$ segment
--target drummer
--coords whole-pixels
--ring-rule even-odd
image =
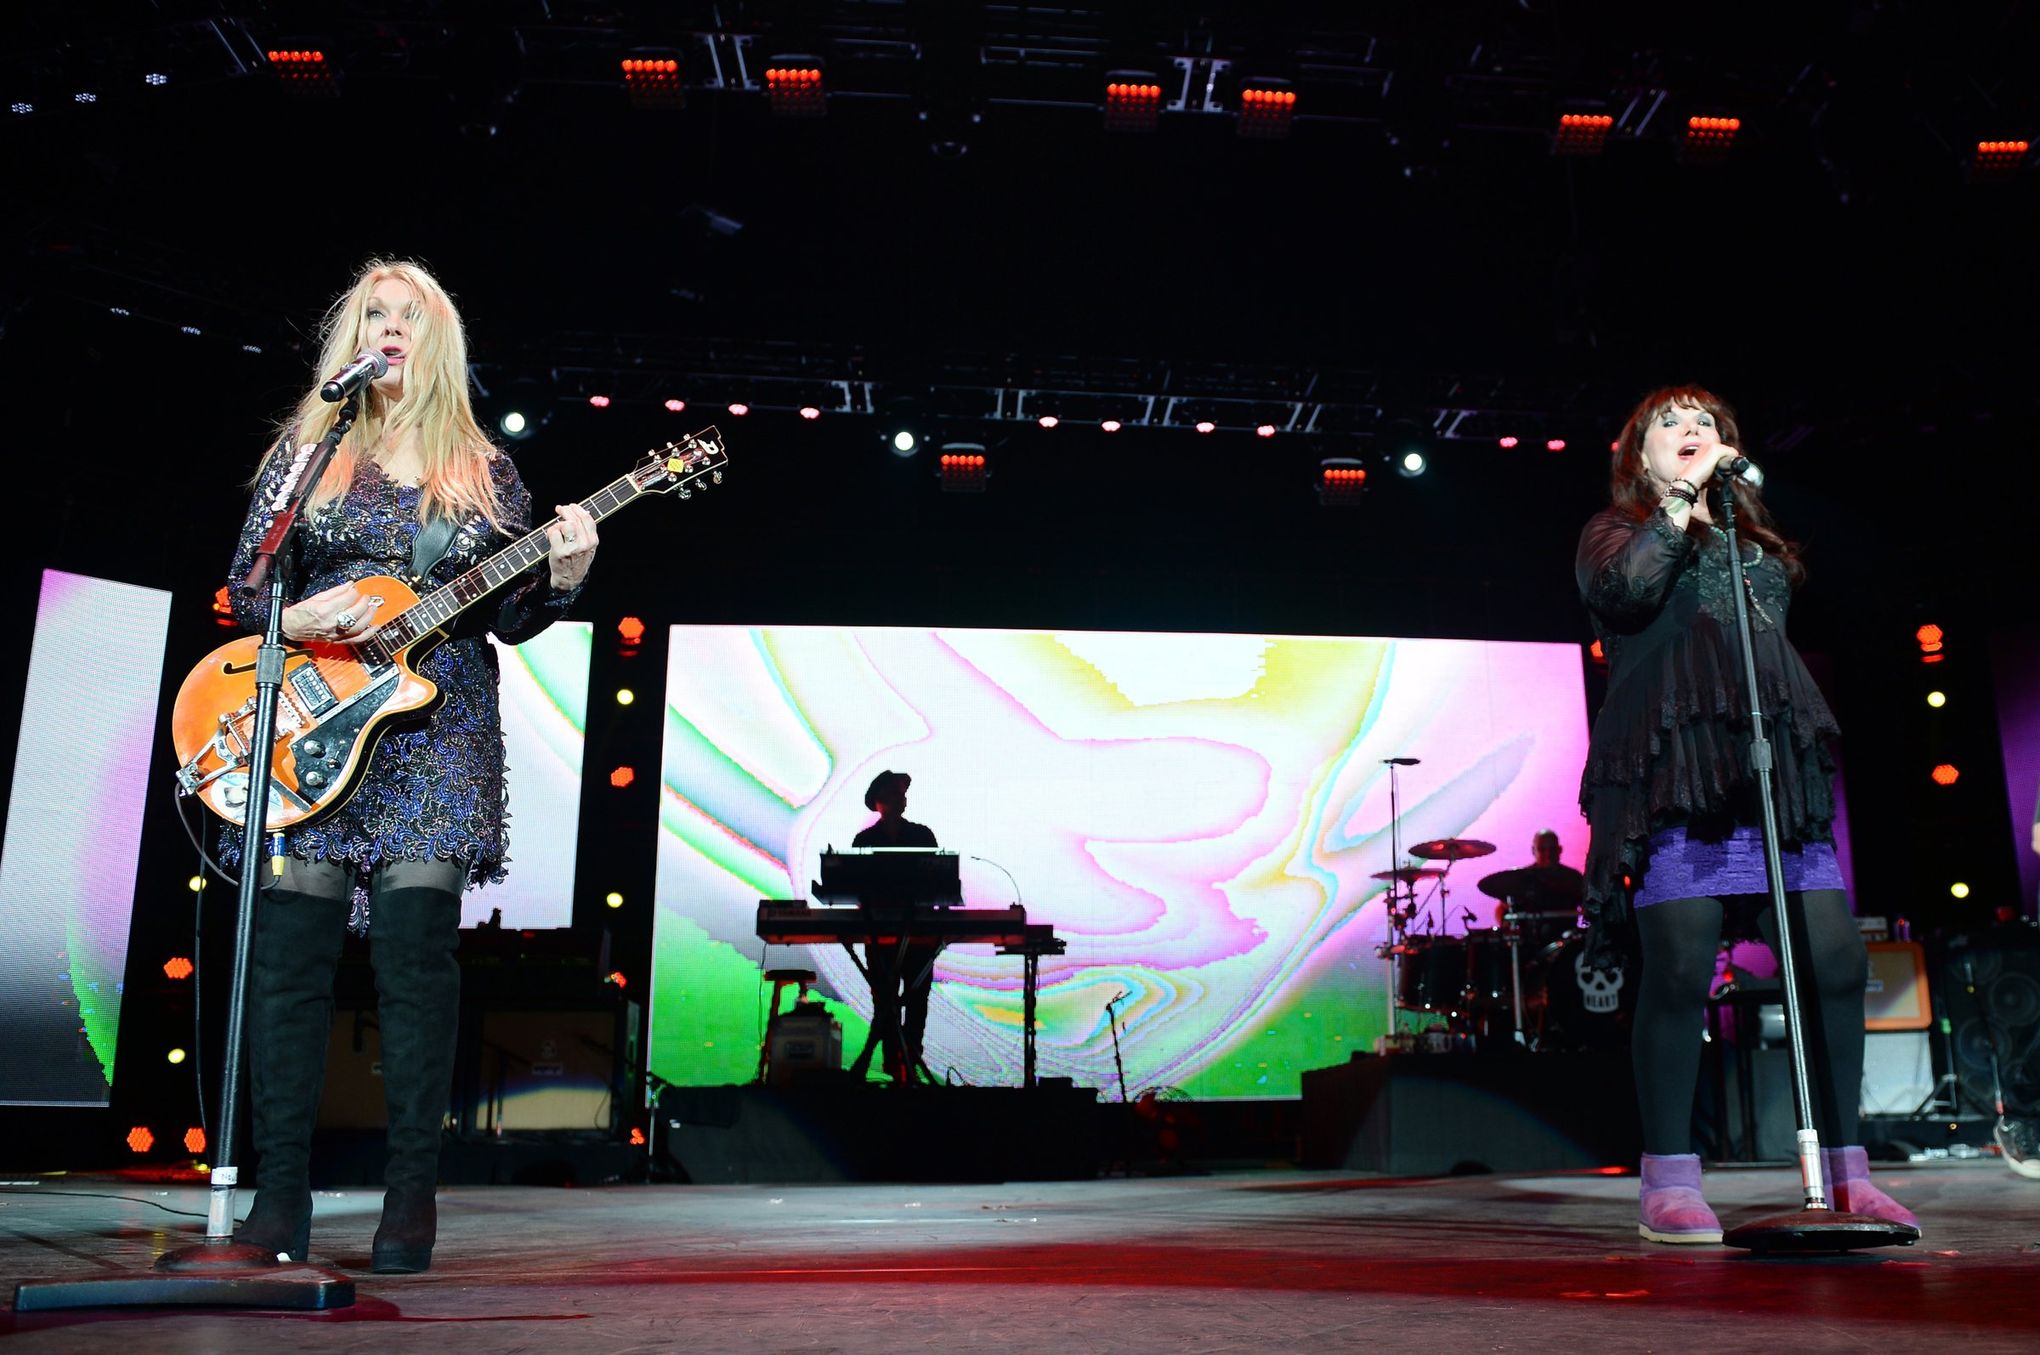
[[[1562,863],[1562,844],[1558,834],[1548,827],[1537,832],[1532,839],[1533,861],[1529,866],[1489,876],[1481,881],[1482,891],[1501,895],[1494,911],[1495,927],[1508,928],[1511,911],[1520,917],[1575,911],[1582,897],[1584,877],[1580,872]]]

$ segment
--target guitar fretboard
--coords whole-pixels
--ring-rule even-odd
[[[548,558],[551,545],[544,528],[534,530],[446,584],[421,597],[415,606],[382,629],[365,648],[374,650],[384,660],[451,621],[455,616]],[[581,503],[598,522],[646,493],[626,474]]]

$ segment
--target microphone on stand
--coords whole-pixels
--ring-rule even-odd
[[[1381,760],[1384,765],[1411,766],[1420,764],[1421,759],[1410,757],[1390,757]]]
[[[368,349],[345,366],[320,388],[320,397],[327,402],[338,402],[357,390],[368,381],[381,378],[388,373],[389,363],[382,353]]]
[[[1739,456],[1717,468],[1717,474],[1741,478],[1754,487],[1760,488],[1764,482],[1764,476],[1760,468],[1747,457]]]

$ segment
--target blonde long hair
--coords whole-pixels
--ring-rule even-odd
[[[409,285],[415,298],[407,318],[410,338],[402,396],[392,402],[371,384],[365,387],[360,414],[309,499],[312,512],[324,511],[348,491],[360,460],[389,437],[415,429],[423,463],[419,521],[442,515],[458,521],[478,513],[500,531],[502,510],[488,466],[496,450],[475,419],[468,387],[467,343],[463,323],[448,292],[425,268],[409,260],[370,260],[351,287],[330,306],[320,330],[318,362],[313,384],[281,426],[273,456],[294,457],[297,444],[320,441],[336,423],[340,406],[321,399],[318,386],[372,343],[365,331],[371,294],[378,284],[391,278]]]

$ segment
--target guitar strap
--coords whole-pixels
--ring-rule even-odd
[[[431,571],[443,559],[450,547],[457,525],[452,519],[436,515],[421,526],[414,539],[411,575],[414,585],[422,584]]]

